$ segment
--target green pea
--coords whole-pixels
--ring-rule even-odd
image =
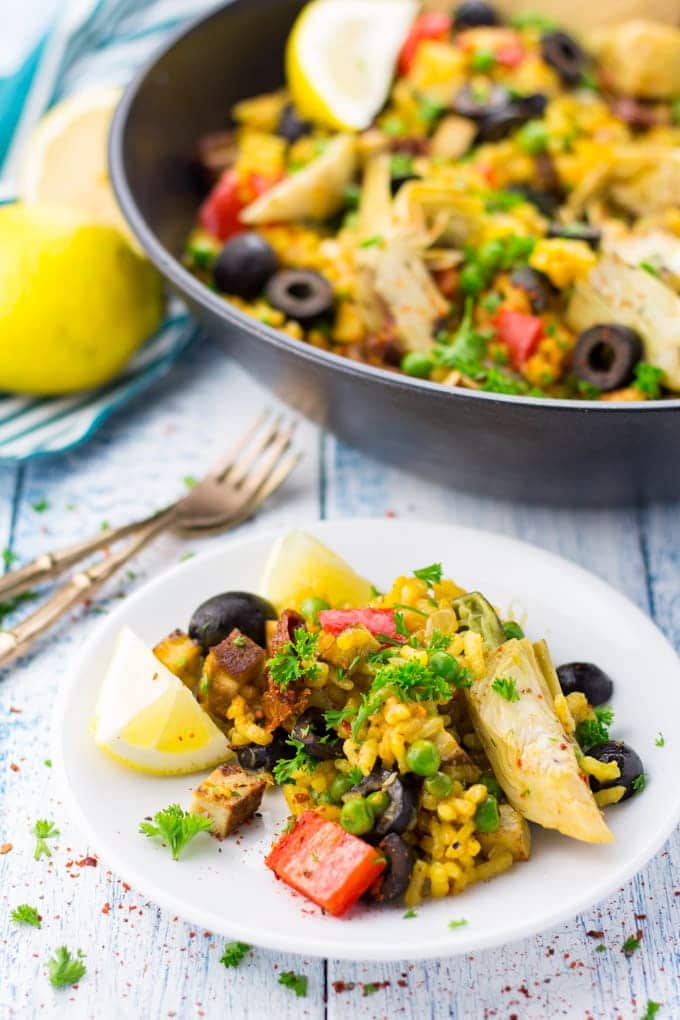
[[[344,803],[340,815],[340,823],[346,831],[358,836],[366,834],[372,830],[375,822],[375,811],[363,797],[354,797]]]
[[[473,54],[471,61],[471,67],[473,71],[480,73],[485,73],[491,70],[494,66],[496,62],[495,54],[488,50],[480,50]]]
[[[539,120],[530,120],[519,130],[516,137],[519,145],[528,155],[539,155],[545,152],[548,146],[549,136],[548,130],[545,124]]]
[[[486,786],[488,793],[498,799],[502,796],[502,790],[495,776],[491,773],[485,773],[480,777],[479,782],[485,786]]]
[[[432,741],[424,739],[420,739],[411,744],[406,753],[406,761],[410,769],[417,775],[425,777],[431,776],[438,771],[441,761],[440,755],[436,747]]]
[[[366,798],[367,803],[368,803],[377,815],[383,814],[391,803],[391,799],[387,791],[381,790],[369,794]]]
[[[520,639],[524,637],[524,633],[522,627],[517,623],[513,621],[507,621],[502,624],[503,631],[507,639],[515,638]]]
[[[340,774],[333,779],[329,790],[329,794],[333,803],[340,803],[344,794],[348,792],[354,784],[351,778],[346,775]]]
[[[482,267],[489,270],[495,270],[501,265],[505,250],[503,243],[500,239],[493,239],[484,243],[479,249],[477,253],[477,260]]]
[[[436,675],[452,683],[456,679],[457,679],[461,671],[458,663],[454,656],[447,652],[440,650],[430,655],[428,661],[428,665],[431,671]]]
[[[484,289],[486,282],[485,276],[481,267],[475,263],[467,263],[460,272],[460,285],[465,294],[470,295],[477,295]]]
[[[196,238],[187,244],[187,254],[192,261],[195,268],[202,269],[209,268],[215,260],[219,250],[214,243],[202,238]]]
[[[428,378],[434,364],[431,358],[425,354],[420,352],[413,351],[405,354],[401,361],[401,368],[404,373],[413,377],[422,378]]]
[[[448,775],[442,772],[437,772],[425,779],[424,786],[427,792],[438,799],[443,799],[447,797],[451,794],[453,787],[453,782]]]
[[[486,799],[479,804],[475,813],[475,827],[477,831],[485,833],[495,832],[499,827],[500,823],[500,817],[498,807],[498,803],[495,796],[489,795]]]
[[[318,613],[323,610],[327,610],[331,608],[330,604],[326,600],[314,596],[310,596],[303,601],[300,607],[300,611],[305,618],[314,622],[318,622]]]

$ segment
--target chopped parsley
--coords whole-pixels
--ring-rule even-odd
[[[361,248],[382,247],[384,244],[384,238],[380,235],[375,235],[368,238],[361,242],[359,246]]]
[[[417,917],[417,911],[413,908],[409,908],[403,915],[404,919],[409,919]]]
[[[19,904],[10,914],[11,919],[17,923],[29,925],[37,928],[41,928],[41,917],[35,907],[27,904]]]
[[[316,767],[317,761],[308,754],[302,741],[291,737],[285,742],[296,749],[295,755],[289,759],[280,759],[275,765],[272,771],[275,781],[280,785],[285,785],[294,782],[294,773],[299,770],[310,772]]]
[[[593,707],[594,718],[585,719],[577,724],[575,732],[576,740],[584,751],[609,740],[609,729],[614,717],[614,713],[610,706],[603,705]]]
[[[2,560],[5,566],[9,568],[18,558],[16,554],[8,547],[5,547],[2,552]]]
[[[622,951],[626,957],[630,957],[640,946],[641,942],[641,938],[640,934],[635,936],[629,936],[624,942],[622,946]]]
[[[526,202],[525,196],[521,193],[508,190],[500,190],[486,189],[483,194],[483,198],[486,212],[492,213],[509,211]]]
[[[419,112],[421,119],[425,122],[427,126],[433,126],[442,114],[445,108],[443,104],[427,96],[421,96],[419,100]]]
[[[49,507],[49,501],[45,498],[36,501],[31,504],[33,510],[37,513],[42,513],[46,511]]]
[[[515,679],[507,677],[498,677],[493,682],[491,686],[493,690],[509,702],[516,702],[520,700],[520,696]]]
[[[402,178],[407,176],[413,174],[413,158],[410,154],[397,152],[390,157],[390,176],[395,177]]]
[[[605,944],[601,943],[595,947],[595,951],[599,952],[603,952],[607,951],[607,947]]]
[[[473,323],[474,297],[468,296],[465,303],[464,315],[458,328],[451,341],[447,342],[445,333],[443,342],[439,340],[433,351],[435,362],[446,367],[457,369],[468,374],[467,369],[471,364],[476,364],[485,356],[487,344],[492,334],[477,329]]]
[[[403,613],[396,609],[394,613],[395,624],[395,628],[398,634],[406,637],[410,637],[410,631],[406,627],[404,621]]]
[[[633,791],[637,793],[641,792],[645,789],[647,781],[646,774],[643,772],[633,779],[632,783],[632,787]]]
[[[663,376],[663,372],[660,368],[643,361],[639,361],[635,368],[634,386],[642,392],[643,392],[648,399],[653,400],[659,399],[661,392],[661,381]]]
[[[186,475],[183,479],[183,483],[186,488],[190,490],[194,488],[197,484],[197,480],[194,476],[190,475]]]
[[[338,709],[330,709],[324,712],[324,719],[328,728],[337,728],[346,720],[356,712],[356,707],[347,704],[344,708]]]
[[[47,968],[49,979],[53,987],[58,988],[77,983],[87,971],[84,962],[84,955],[81,950],[77,950],[76,956],[73,956],[66,946],[61,946],[56,949],[54,956],[47,961]]]
[[[21,605],[26,602],[35,600],[38,596],[37,592],[29,590],[29,591],[22,592],[11,598],[0,603],[0,627],[6,617],[11,615]]]
[[[239,966],[252,947],[248,944],[239,941],[235,941],[226,944],[220,961],[226,968],[235,968]]]
[[[447,650],[451,642],[451,636],[437,630],[432,630],[427,647],[427,652],[434,652],[440,650]]]
[[[308,980],[307,976],[290,971],[281,973],[277,982],[294,992],[297,997],[306,997],[308,988]]]
[[[661,1007],[661,1003],[655,1001],[650,999],[647,1003],[645,1011],[639,1020],[654,1020],[658,1013]]]
[[[295,631],[292,639],[286,643],[282,650],[269,660],[268,665],[269,674],[272,682],[282,689],[304,678],[315,679],[319,672],[319,665],[315,662],[318,652],[318,636],[301,627]]]
[[[211,819],[194,813],[185,811],[177,804],[172,804],[166,808],[156,812],[153,818],[153,822],[143,821],[139,828],[140,833],[150,838],[159,837],[165,841],[171,850],[173,859],[178,860],[181,852],[198,833],[209,830],[212,824]]]
[[[35,860],[39,860],[41,856],[45,855],[51,858],[51,851],[46,841],[47,839],[54,838],[60,834],[54,823],[54,822],[44,819],[39,819],[35,823],[32,831],[36,838],[36,845],[33,856]]]
[[[379,984],[372,982],[368,982],[363,984],[363,996],[366,997],[370,995],[374,994],[379,991],[382,986]]]
[[[655,740],[655,744],[657,747],[661,747],[665,746],[665,739],[660,730]]]
[[[510,17],[509,22],[512,27],[520,29],[533,29],[541,33],[555,30],[558,26],[556,22],[551,18],[540,13],[528,10],[516,13]]]
[[[378,669],[370,688],[363,696],[352,726],[352,735],[355,740],[362,728],[369,718],[378,711],[384,701],[390,694],[405,702],[413,701],[418,702],[429,701],[442,702],[450,699],[453,687],[462,686],[467,678],[467,671],[461,668],[457,681],[452,684],[415,660],[407,660],[396,663],[388,663]]]
[[[660,278],[660,274],[659,270],[653,263],[646,260],[644,260],[639,263],[638,267],[656,278]]]
[[[202,695],[206,695],[208,692],[210,684],[210,679],[206,673],[202,673],[199,683],[199,693]]]
[[[467,919],[457,919],[449,921],[448,926],[451,929],[457,929],[466,926],[468,923]]]
[[[430,586],[441,583],[443,574],[442,563],[434,563],[428,566],[414,570],[413,573],[415,577],[426,582]]]

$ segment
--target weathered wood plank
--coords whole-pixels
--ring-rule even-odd
[[[641,1017],[648,999],[664,1002],[664,1015],[673,1016],[680,1012],[680,990],[676,976],[680,903],[673,890],[673,862],[680,852],[678,834],[634,881],[602,905],[540,937],[497,950],[449,960],[379,965],[329,961],[329,1018],[353,1017],[474,1018],[514,1015],[522,1020],[556,1017]],[[383,515],[449,521],[506,533],[553,550],[607,579],[647,611],[651,610],[646,564],[654,557],[652,576],[658,579],[651,589],[654,604],[677,641],[680,635],[677,559],[664,557],[663,547],[678,550],[678,528],[671,510],[655,517],[658,553],[634,510],[576,512],[524,507],[496,501],[485,501],[432,484],[416,481],[404,473],[369,463],[362,456],[330,439],[326,442],[327,516]],[[624,939],[639,928],[644,932],[641,947],[629,960],[620,950]],[[443,555],[455,576],[455,549]],[[464,897],[452,907],[452,916],[464,915]],[[366,998],[363,989],[384,982],[388,984]],[[603,931],[602,937],[588,938],[587,931]],[[605,952],[595,950],[600,943],[608,946]],[[396,914],[395,923],[409,923]]]
[[[324,963],[284,954],[254,951],[236,972],[219,963],[225,940],[197,930],[146,902],[100,862],[97,867],[78,866],[91,849],[69,820],[68,811],[58,800],[49,767],[52,698],[68,670],[72,654],[97,621],[98,615],[118,598],[189,551],[206,548],[218,538],[193,541],[166,535],[131,565],[135,576],[113,582],[89,611],[74,613],[74,619],[42,642],[39,649],[0,678],[0,842],[11,841],[15,848],[0,860],[0,1016],[101,1017],[229,1016],[259,1019],[264,1016],[317,1018],[323,1015]],[[96,531],[106,519],[113,525],[145,514],[181,493],[184,476],[200,476],[270,398],[218,353],[207,345],[197,356],[197,364],[179,369],[150,406],[146,399],[82,450],[61,461],[40,462],[25,470],[15,532],[15,548],[23,560]],[[283,525],[318,516],[317,434],[309,425],[302,425],[299,438],[308,455],[286,488],[274,497],[261,519],[243,526],[242,533],[255,527]],[[60,943],[86,951],[88,972],[78,991],[53,992],[44,974],[44,958]],[[51,860],[33,861],[29,826],[40,816],[54,819],[61,833]],[[19,927],[9,921],[9,911],[19,902],[35,903],[44,918],[42,931]],[[309,979],[309,994],[304,1003],[277,982],[282,970],[304,971]],[[0,537],[6,533],[14,478],[1,475],[2,513]],[[32,508],[45,498],[49,506],[41,513]]]

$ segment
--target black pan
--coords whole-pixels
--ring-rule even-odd
[[[110,144],[111,175],[118,199],[139,241],[169,283],[188,303],[209,334],[258,379],[300,411],[334,431],[340,438],[372,455],[441,482],[490,496],[546,503],[598,505],[680,498],[680,399],[642,404],[619,404],[522,398],[450,389],[350,361],[293,340],[235,310],[182,267],[178,257],[200,200],[190,167],[190,156],[200,135],[223,128],[234,101],[277,87],[282,83],[284,41],[303,0],[233,0],[183,30],[154,57],[127,89],[113,121]]]

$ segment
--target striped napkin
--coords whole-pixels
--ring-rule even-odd
[[[0,77],[0,160],[6,150],[5,162],[0,164],[0,201],[12,201],[12,182],[23,145],[38,119],[51,105],[71,93],[94,84],[125,85],[137,69],[181,22],[215,5],[207,0],[71,0],[58,3],[59,15],[38,36],[34,47],[11,76]],[[197,340],[198,329],[178,300],[169,303],[167,318],[158,332],[150,338],[117,379],[99,389],[61,398],[26,398],[0,393],[0,461],[19,462],[68,450],[87,440],[111,413],[119,409],[168,372],[174,362]]]

